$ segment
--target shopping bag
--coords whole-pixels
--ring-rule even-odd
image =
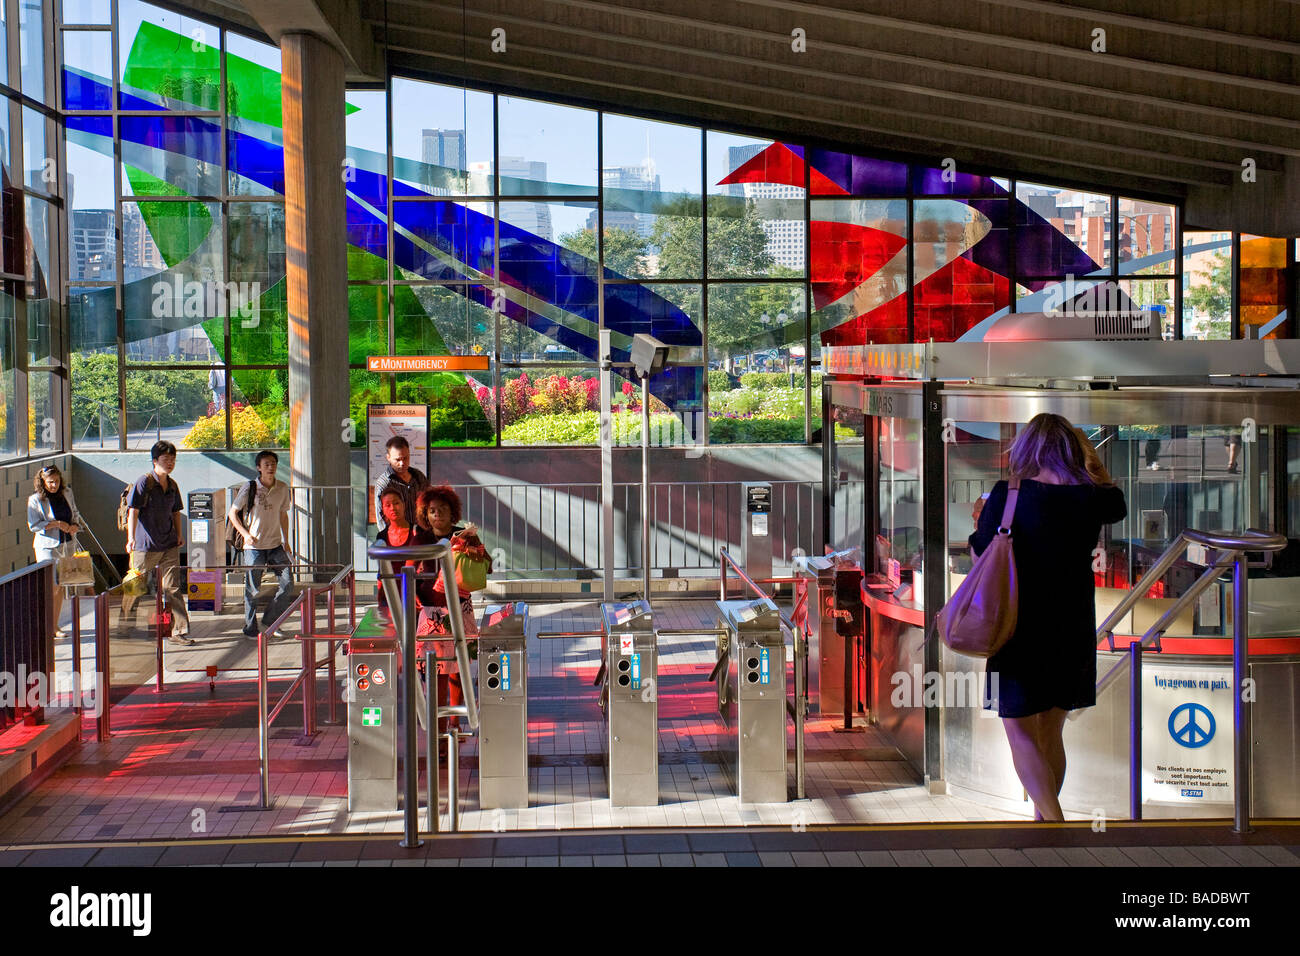
[[[473,529],[468,528],[451,536],[450,544],[458,589],[461,595],[486,588],[491,563],[484,546],[479,542]],[[435,585],[436,590],[445,591],[441,575]]]
[[[936,617],[935,624],[946,646],[957,653],[980,658],[990,658],[1005,645],[1015,631],[1018,617],[1018,579],[1010,530],[1019,490],[1019,479],[1010,482],[1002,520],[991,543],[975,562],[971,571]]]
[[[148,583],[147,574],[132,567],[124,576],[122,583],[122,592],[124,596],[132,596],[139,597],[148,593]]]
[[[56,584],[61,587],[81,587],[94,585],[94,573],[92,559],[87,551],[78,551],[71,555],[57,559],[55,570]]]

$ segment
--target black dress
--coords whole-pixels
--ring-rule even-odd
[[[1091,564],[1102,526],[1125,518],[1127,510],[1123,492],[1114,486],[1048,484],[1022,479],[1011,530],[1018,581],[1019,602],[1017,627],[1007,644],[987,661],[988,687],[985,698],[996,705],[1000,717],[1025,717],[1057,707],[1071,710],[1095,704],[1096,665],[1094,577]],[[968,541],[978,555],[990,544],[1003,515],[1008,487],[1006,480],[996,483]]]

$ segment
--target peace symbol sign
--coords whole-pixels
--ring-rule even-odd
[[[1215,735],[1216,727],[1215,718],[1209,709],[1199,704],[1189,702],[1176,707],[1171,713],[1168,720],[1168,729],[1171,736],[1180,745],[1190,748],[1198,748],[1207,745]]]

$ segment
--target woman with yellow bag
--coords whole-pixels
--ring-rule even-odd
[[[51,559],[56,562],[73,556],[77,549],[75,537],[84,524],[71,489],[66,486],[61,471],[56,465],[51,464],[44,467],[34,479],[34,493],[28,498],[27,511],[29,528],[34,534],[33,546],[37,563]],[[56,587],[53,594],[54,620],[58,625],[63,601],[63,587]],[[64,628],[58,626],[57,637],[67,636]]]
[[[474,526],[461,524],[462,509],[459,497],[450,486],[440,485],[422,490],[417,500],[417,522],[421,528],[423,540],[435,543],[446,541],[450,544],[457,569],[456,577],[460,601],[460,611],[466,635],[477,635],[477,625],[471,592],[486,587],[486,575],[491,572],[491,562]],[[422,608],[418,636],[450,634],[446,591],[439,562],[421,562],[420,574],[438,574],[438,579],[418,582],[417,595]],[[460,678],[455,662],[448,660],[438,663],[439,698],[454,706],[463,701]],[[455,652],[450,640],[434,641],[437,657],[450,658]]]

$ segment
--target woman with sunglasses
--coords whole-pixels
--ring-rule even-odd
[[[37,562],[71,556],[76,550],[75,537],[84,524],[71,489],[66,486],[61,472],[57,466],[51,464],[43,468],[34,479],[34,492],[27,501],[28,526],[34,535],[33,546]],[[55,588],[53,595],[55,622],[59,621],[63,600],[63,588]],[[66,635],[65,630],[59,626],[57,633],[60,638]]]

